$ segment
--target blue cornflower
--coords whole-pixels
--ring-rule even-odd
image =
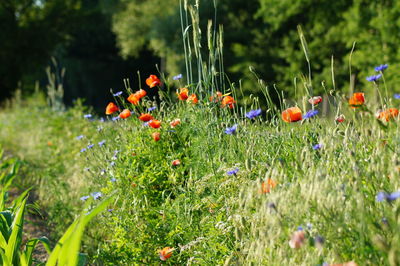
[[[182,78],[182,74],[179,74],[175,76],[174,75],[173,80],[178,80]]]
[[[87,149],[90,149],[94,147],[94,144],[89,144],[87,147]]]
[[[80,139],[84,138],[84,135],[80,135],[75,138],[78,140],[82,140]]]
[[[380,65],[374,68],[376,70],[374,71],[381,72],[386,69],[388,68],[388,64],[384,64]]]
[[[123,92],[121,91],[119,91],[114,94],[112,95],[116,97],[122,95]]]
[[[103,140],[98,143],[99,146],[103,146],[105,144],[106,140]]]
[[[118,180],[115,178],[111,178],[110,181],[114,183],[115,182]]]
[[[325,241],[325,240],[322,236],[318,235],[316,237],[315,235],[314,242],[317,247],[322,247]]]
[[[115,121],[121,118],[118,116],[115,117],[114,118],[113,116],[112,121]]]
[[[297,231],[303,231],[303,227],[302,226],[298,226]]]
[[[382,74],[379,74],[377,75],[368,76],[366,79],[366,80],[371,82],[375,82],[379,79],[381,78]]]
[[[400,94],[394,94],[394,98],[396,99],[400,99]]]
[[[113,210],[115,209],[109,209],[106,211],[111,212],[115,211]]]
[[[239,125],[235,124],[231,127],[226,128],[225,133],[229,135],[231,135],[235,133],[237,129],[237,126]]]
[[[246,113],[245,115],[247,118],[252,119],[260,115],[261,115],[262,111],[261,109],[255,109],[257,110],[252,110]]]
[[[87,149],[86,148],[82,148],[80,151],[82,153],[86,151]]]
[[[150,122],[144,122],[142,125],[142,126],[147,127],[148,127],[148,123]]]
[[[155,106],[151,107],[149,107],[148,110],[148,112],[154,111],[157,107]]]
[[[102,116],[100,119],[100,122],[105,122],[105,120]]]
[[[228,175],[236,175],[238,173],[239,169],[239,168],[236,167],[235,169],[228,171],[227,172]]]
[[[93,116],[90,114],[86,114],[85,113],[84,118],[91,118]]]
[[[382,201],[386,200],[388,194],[385,192],[379,192],[376,197],[376,199],[378,202],[382,202]]]
[[[85,201],[91,197],[89,196],[83,196],[79,199],[82,201]]]
[[[379,202],[381,202],[385,200],[389,202],[393,201],[400,197],[400,191],[395,191],[397,192],[389,193],[391,194],[384,192],[380,192],[377,194],[376,199]]]
[[[318,150],[322,148],[322,144],[316,144],[315,146],[314,144],[312,148],[315,150]]]
[[[303,117],[303,119],[308,119],[313,117],[317,115],[319,112],[318,110],[309,110]]]
[[[95,200],[102,199],[100,198],[104,195],[100,192],[95,192],[91,193],[91,195]]]

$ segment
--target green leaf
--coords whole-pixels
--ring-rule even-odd
[[[10,238],[9,238],[7,246],[5,250],[5,254],[12,262],[15,255],[19,248],[20,244],[22,240],[22,233],[24,218],[24,214],[27,197],[25,197],[25,198],[20,205],[17,211],[13,222],[11,228],[12,230]]]

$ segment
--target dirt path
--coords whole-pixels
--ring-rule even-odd
[[[25,212],[24,221],[25,219],[23,230],[23,245],[30,239],[39,238],[45,236],[49,238],[50,232],[49,227],[47,226],[45,214],[40,214],[33,208],[28,205],[34,204],[37,200],[34,191],[30,191],[27,203],[27,207]],[[34,261],[43,262],[47,261],[48,255],[47,251],[40,242],[36,247],[33,253],[33,257]],[[20,190],[16,188],[9,189],[9,197],[11,201],[17,197],[21,194]],[[36,263],[33,264],[36,265]]]

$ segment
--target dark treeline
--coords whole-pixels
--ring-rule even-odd
[[[51,57],[56,58],[59,66],[67,69],[64,82],[66,103],[78,98],[87,98],[87,103],[102,108],[110,98],[109,89],[123,90],[123,78],[132,78],[132,87],[137,86],[137,70],[144,76],[156,72],[156,63],[170,74],[184,73],[179,6],[179,0],[1,0],[0,5],[0,99],[9,98],[18,87],[27,94],[33,91],[36,81],[40,81],[42,89],[46,83],[45,68],[51,64]],[[314,93],[323,93],[323,82],[327,90],[334,88],[331,78],[331,62],[334,55],[334,70],[336,77],[336,89],[347,91],[349,79],[348,60],[352,45],[356,42],[353,58],[353,73],[356,86],[368,90],[364,77],[373,74],[373,66],[388,62],[387,81],[390,90],[395,91],[398,78],[396,74],[400,53],[397,48],[400,31],[400,2],[392,0],[369,1],[365,0],[312,1],[272,0],[201,0],[201,17],[205,37],[207,21],[214,18],[214,6],[217,6],[217,23],[224,25],[224,58],[226,70],[233,81],[241,79],[244,91],[258,93],[248,66],[253,66],[260,77],[270,85],[276,84],[279,89],[284,91],[286,97],[294,97],[294,79],[301,85],[303,74],[308,75],[307,65],[298,35],[297,26],[302,25],[310,53]]]

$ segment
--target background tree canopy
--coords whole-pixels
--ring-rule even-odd
[[[144,76],[156,71],[155,64],[160,64],[161,69],[171,74],[184,73],[183,47],[181,34],[179,0],[120,0],[116,1],[106,0],[75,0],[59,1],[5,0],[0,2],[0,19],[3,29],[0,34],[0,74],[1,98],[9,96],[21,80],[21,87],[25,90],[31,89],[35,80],[44,80],[44,69],[51,56],[55,56],[63,67],[67,67],[66,84],[67,101],[79,97],[88,98],[89,103],[104,107],[111,88],[122,88],[122,78],[134,78],[139,68]],[[293,1],[289,0],[221,0],[217,1],[199,0],[204,40],[208,19],[214,19],[214,5],[218,6],[216,23],[224,25],[224,56],[225,68],[232,81],[242,80],[243,89],[247,92],[258,93],[248,67],[253,66],[258,74],[270,85],[274,84],[289,97],[294,97],[293,83],[295,76],[300,83],[302,73],[307,74],[307,66],[297,31],[297,25],[301,25],[308,43],[311,61],[314,91],[319,94],[324,92],[321,82],[325,82],[328,90],[332,88],[331,73],[331,59],[333,55],[337,89],[347,91],[349,80],[348,60],[352,45],[356,42],[352,63],[356,89],[368,90],[365,77],[372,74],[373,66],[383,63],[391,64],[387,74],[388,86],[393,92],[398,79],[395,70],[398,66],[400,52],[395,48],[400,32],[400,2],[392,0],[369,1],[363,0],[318,1],[306,0]]]

